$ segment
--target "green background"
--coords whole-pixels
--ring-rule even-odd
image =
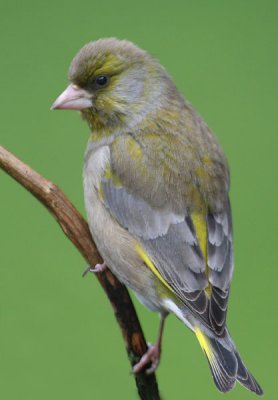
[[[233,337],[245,361],[265,390],[265,399],[277,399],[276,381],[277,367],[277,300],[276,291],[278,274],[277,257],[277,72],[278,2],[269,0],[203,1],[88,1],[42,2],[27,0],[23,2],[2,1],[0,7],[0,28],[1,54],[0,70],[1,96],[0,143],[61,187],[78,208],[84,213],[82,186],[82,161],[89,130],[76,112],[49,112],[50,105],[67,84],[67,72],[70,61],[81,46],[90,40],[111,36],[129,39],[151,52],[168,70],[183,93],[193,104],[217,135],[228,157],[231,169],[232,187],[231,194],[234,220],[236,268],[231,293],[228,320]],[[136,390],[121,337],[108,302],[94,277],[80,278],[86,264],[44,208],[8,176],[0,172],[1,205],[0,276],[0,397],[5,400],[66,399],[137,399]],[[163,399],[224,399],[214,387],[206,361],[196,341],[187,328],[171,316],[167,321],[162,361],[157,374]],[[158,323],[158,317],[135,302],[149,342],[155,340]],[[229,399],[250,399],[255,397],[238,385],[233,391],[225,396]]]

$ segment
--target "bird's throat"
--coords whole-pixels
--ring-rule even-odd
[[[99,111],[93,108],[89,108],[81,111],[82,118],[86,120],[89,126],[91,132],[95,137],[110,136],[123,125],[124,119],[123,115],[118,115],[115,113],[107,113]]]

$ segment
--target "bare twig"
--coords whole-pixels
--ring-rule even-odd
[[[65,234],[72,242],[76,247],[89,265],[93,266],[98,263],[102,262],[101,258],[90,234],[88,226],[85,220],[59,188],[54,184],[40,175],[35,171],[18,159],[4,148],[0,145],[0,166],[5,172],[11,176],[31,193],[47,208],[57,221]],[[146,351],[147,347],[145,339],[135,310],[127,290],[108,269],[96,276],[107,295],[113,308],[116,318],[121,330],[125,345],[131,365],[133,366]],[[138,392],[141,399],[146,400],[160,400],[156,379],[154,374],[149,376],[143,372],[135,376]]]

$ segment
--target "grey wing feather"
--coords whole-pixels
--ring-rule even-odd
[[[146,250],[162,276],[174,290],[178,297],[196,314],[200,317],[205,324],[211,328],[219,335],[223,333],[225,326],[229,289],[233,268],[232,233],[230,209],[229,204],[224,212],[215,214],[209,213],[207,217],[208,243],[208,254],[209,280],[206,270],[206,265],[199,247],[193,223],[189,215],[179,215],[166,208],[155,209],[143,199],[131,193],[121,186],[117,186],[110,180],[104,179],[102,185],[105,205],[120,224],[136,237]],[[209,301],[205,291],[209,283],[211,284],[211,295]]]
[[[117,218],[120,223],[134,235],[143,239],[153,239],[166,234],[169,228],[170,224],[182,222],[185,217],[165,209],[158,209],[156,210],[152,207],[144,200],[130,193],[122,187],[116,187],[111,180],[104,180],[102,184],[106,206],[110,209],[111,213]],[[184,233],[184,234],[189,242],[193,242],[195,240],[189,228]]]
[[[211,270],[209,280],[211,284],[225,291],[229,289],[233,271],[233,254],[232,231],[232,226],[231,213],[229,201],[227,201],[226,210],[220,213],[209,213],[207,217],[208,241],[208,265]]]
[[[180,299],[203,319],[206,324],[208,324],[208,300],[204,290],[208,286],[208,281],[206,273],[206,265],[199,247],[194,227],[190,217],[186,214],[182,215],[178,215],[173,212],[166,209],[155,209],[149,205],[146,201],[139,197],[128,192],[125,188],[115,186],[111,180],[104,180],[102,183],[105,205],[120,224],[136,237],[150,256],[160,273],[173,289]]]
[[[211,324],[216,332],[219,334],[223,333],[225,326],[230,284],[233,272],[233,255],[232,232],[232,228],[231,211],[229,201],[227,201],[227,205],[225,211],[215,214],[209,213],[207,218],[208,240],[208,265],[210,270],[209,275],[209,280],[211,284],[211,295],[209,315]]]

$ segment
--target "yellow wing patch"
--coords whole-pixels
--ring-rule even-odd
[[[207,229],[206,216],[205,212],[192,212],[191,216],[195,229],[198,241],[204,260],[206,264],[206,272],[207,276],[209,275],[209,271],[207,261]],[[211,293],[211,287],[212,286],[208,285],[205,290],[208,296],[210,297]]]
[[[203,212],[192,212],[191,216],[195,229],[198,241],[203,257],[206,262],[207,259],[207,227],[205,215]]]
[[[158,271],[154,264],[150,258],[141,246],[137,243],[135,245],[135,249],[138,254],[144,262],[146,265],[157,277],[170,291],[174,293],[174,291],[173,290],[161,275]]]
[[[194,330],[197,338],[202,349],[206,355],[209,361],[209,362],[213,364],[214,360],[214,355],[210,345],[209,341],[199,328],[200,327],[195,327]]]

